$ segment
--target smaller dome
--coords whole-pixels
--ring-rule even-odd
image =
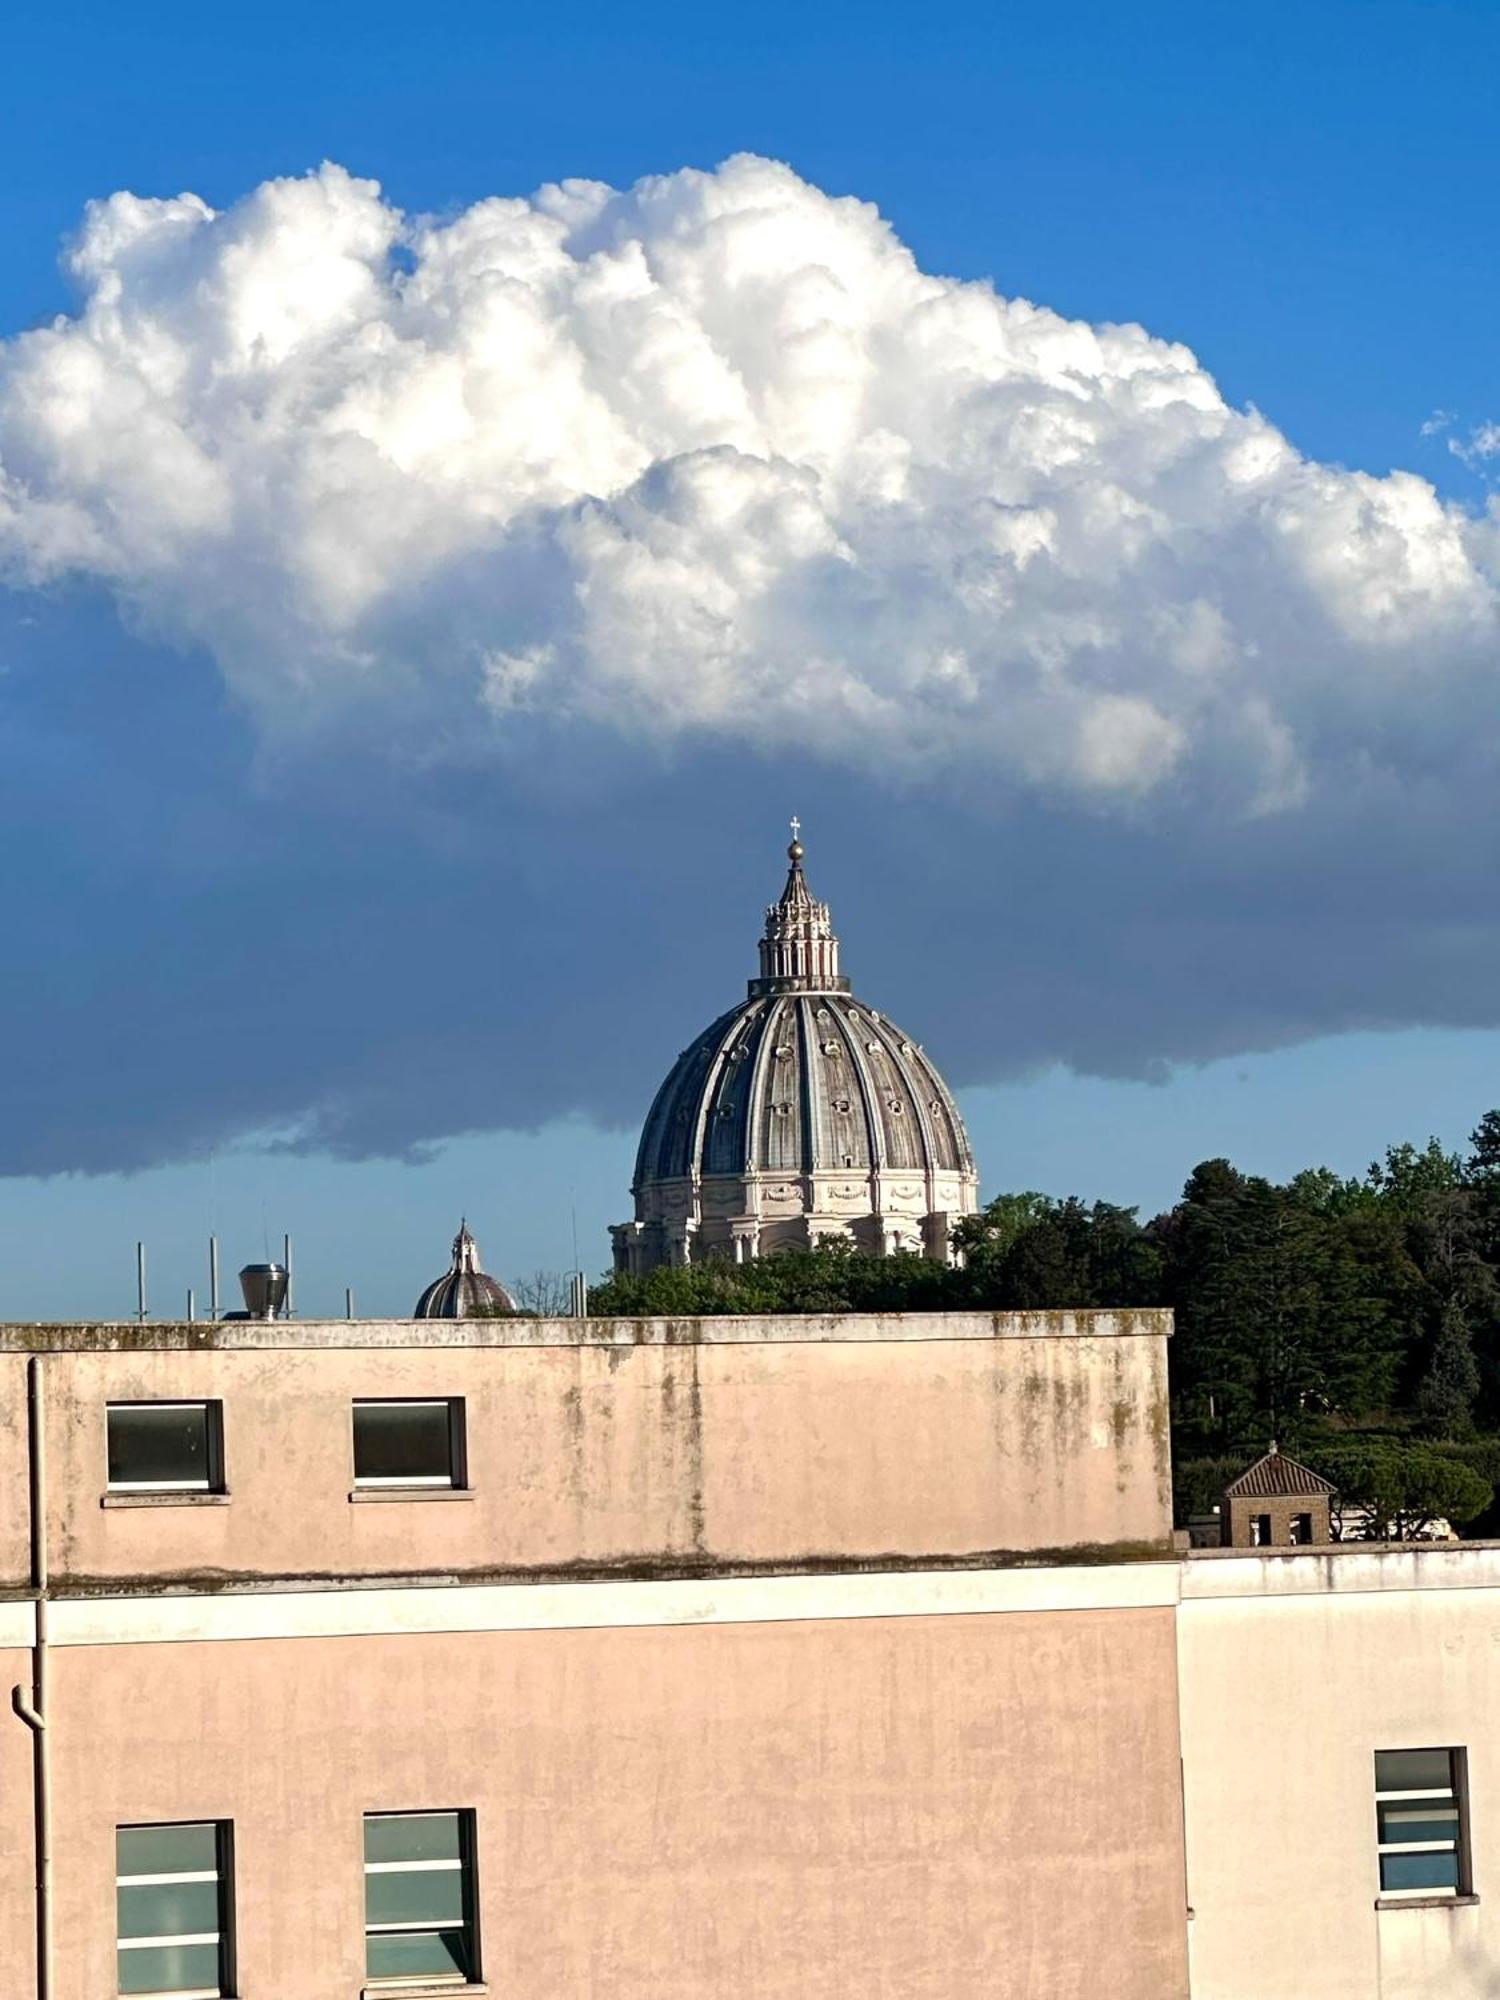
[[[452,1246],[452,1263],[448,1272],[425,1288],[415,1308],[413,1317],[458,1319],[485,1318],[516,1313],[517,1307],[501,1283],[483,1270],[476,1241],[463,1220]]]

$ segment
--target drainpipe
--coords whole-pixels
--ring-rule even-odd
[[[46,1504],[45,1419],[43,1359],[33,1354],[28,1365],[29,1438],[32,1588],[36,1598],[31,1699],[21,1685],[13,1688],[12,1701],[15,1711],[32,1731],[36,1876],[37,2000],[52,2000],[53,1972],[51,1830],[52,1808],[48,1723],[49,1652],[48,1647],[48,1530]]]

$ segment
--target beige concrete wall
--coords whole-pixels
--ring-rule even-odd
[[[468,1330],[497,1344],[453,1344],[455,1329],[338,1329],[338,1339],[304,1328],[278,1329],[286,1346],[236,1345],[240,1329],[198,1328],[216,1346],[151,1346],[132,1328],[118,1344],[49,1353],[46,1363],[52,1565],[61,1585],[125,1579],[573,1572],[636,1566],[814,1566],[1009,1555],[1043,1548],[1125,1552],[1170,1545],[1170,1504],[1163,1315],[1080,1315],[735,1323],[746,1337],[726,1337],[724,1322],[642,1323],[611,1331],[542,1344],[536,1322]],[[221,1398],[230,1504],[104,1509],[106,1401],[157,1397]],[[408,1395],[465,1398],[472,1499],[351,1504],[351,1398]],[[10,1418],[24,1426],[24,1375],[10,1371]]]
[[[1184,1564],[1179,1618],[1181,1711],[1187,1824],[1189,1926],[1194,2000],[1492,2000],[1500,1990],[1500,1746],[1493,1727],[1500,1712],[1500,1549],[1343,1551],[1323,1556],[1204,1555]],[[1379,1910],[1372,1756],[1377,1749],[1461,1746],[1468,1749],[1476,1907]]]
[[[361,1813],[370,1809],[471,1806],[478,1812],[484,1965],[493,1992],[581,2000],[992,2000],[998,1994],[1066,2000],[1184,2000],[1185,1982],[1172,1612],[1142,1609],[617,1630],[59,1647],[54,1675],[60,1994],[97,1997],[113,1992],[112,1833],[119,1820],[225,1816],[235,1821],[242,2000],[351,2000],[362,1973]]]
[[[0,1645],[0,1993],[7,2000],[25,2000],[35,1989],[35,1910],[33,1890],[35,1868],[32,1741],[30,1733],[11,1708],[12,1689],[18,1685],[30,1692],[32,1671],[30,1650]]]

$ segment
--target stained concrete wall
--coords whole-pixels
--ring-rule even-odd
[[[241,1995],[351,2000],[362,1981],[361,1814],[367,1810],[467,1806],[477,1810],[484,1966],[494,1992],[589,2000],[988,2000],[999,1994],[1066,2000],[1184,2000],[1185,1986],[1172,1611],[1147,1609],[617,1630],[59,1647],[54,1674],[59,1993],[90,1997],[113,1992],[113,1829],[120,1820],[228,1817],[234,1821]]]
[[[1500,1748],[1493,1725],[1500,1708],[1500,1547],[1341,1549],[1318,1555],[1204,1552],[1184,1564],[1178,1618],[1193,2000],[1492,2000],[1500,1991]],[[1373,1778],[1377,1749],[1462,1746],[1468,1750],[1476,1906],[1380,1908]]]
[[[27,1393],[27,1359],[24,1354],[0,1352],[0,1590],[25,1584],[30,1574],[29,1443]]]
[[[0,1343],[45,1351],[51,1565],[61,1588],[150,1579],[208,1583],[225,1578],[590,1573],[612,1569],[833,1566],[1013,1556],[1044,1549],[1123,1555],[1170,1546],[1164,1312],[736,1321],[389,1323],[178,1328],[0,1329]],[[229,1504],[104,1507],[106,1402],[159,1396],[222,1399]],[[471,1498],[352,1503],[351,1400],[357,1396],[462,1396],[466,1403]],[[25,1434],[24,1374],[18,1353],[2,1354],[3,1437]],[[24,1534],[4,1560],[24,1573]]]

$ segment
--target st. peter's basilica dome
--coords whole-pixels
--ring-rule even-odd
[[[642,1133],[634,1178],[635,1220],[613,1229],[616,1269],[632,1272],[719,1255],[736,1261],[841,1235],[875,1255],[908,1248],[946,1259],[952,1225],[977,1206],[977,1176],[964,1124],[945,1082],[917,1042],[849,991],[827,905],[814,898],[804,877],[802,844],[794,837],[784,894],[767,912],[758,977],[750,981],[747,999],[708,1026],[679,1057],[654,1099]]]

